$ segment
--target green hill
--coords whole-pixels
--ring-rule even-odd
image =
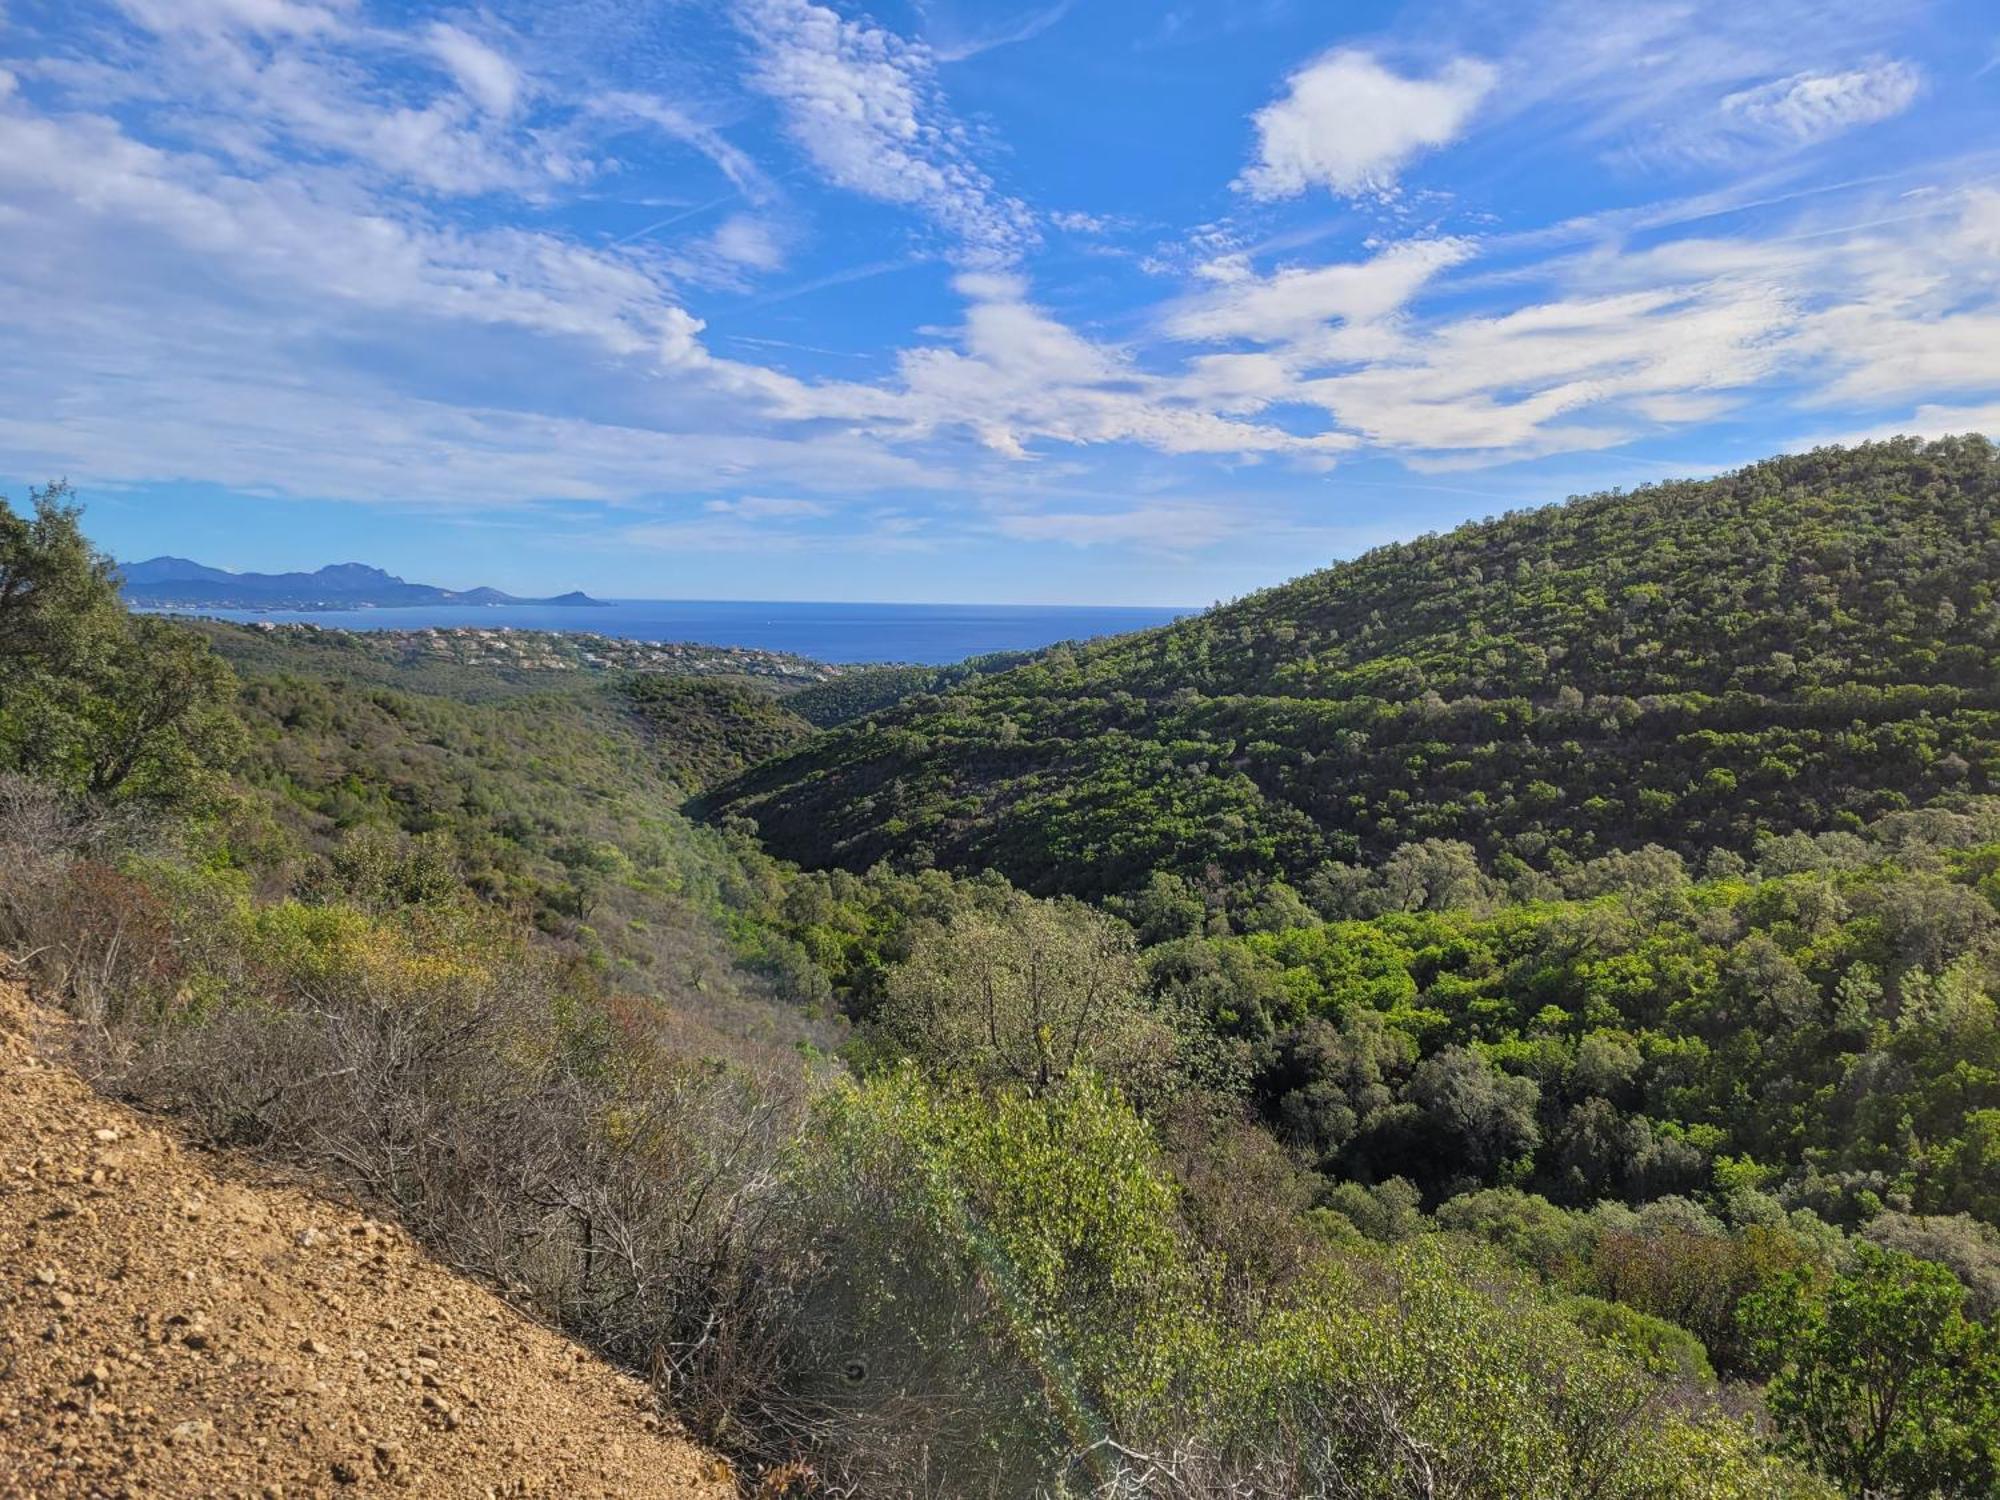
[[[637,1370],[763,1494],[1414,1494],[1494,1495],[1685,1497],[1996,1494],[2000,1453],[2000,796],[1986,795],[1993,451],[1972,441],[1783,460],[1729,480],[1581,503],[1387,551],[1174,630],[958,670],[891,669],[777,699],[772,682],[552,669],[544,642],[464,661],[455,647],[131,617],[60,486],[0,515],[0,950],[82,1023],[64,1030],[95,1081],[216,1140],[321,1171],[548,1322]],[[687,794],[779,749],[755,772],[807,843],[817,797],[848,860],[873,796],[882,846],[917,862],[990,843],[1037,885],[1137,892],[1094,907],[1027,898],[992,873],[800,871],[766,855],[743,820],[694,821]],[[1656,837],[1706,854],[1698,879],[1669,848],[1580,857],[1646,836],[1593,808],[1693,781]],[[1757,841],[1752,863],[1711,845],[1826,813],[1825,828]],[[1839,1447],[1865,1418],[1894,1459]]]
[[[1657,843],[1694,856],[1719,848],[1748,854],[1764,834],[1847,828],[1896,809],[1991,789],[1999,778],[2000,456],[1985,438],[1897,441],[1776,458],[1722,477],[1598,495],[1391,546],[1169,627],[1047,654],[1024,666],[909,699],[757,768],[716,796],[717,808],[754,817],[773,850],[811,865],[864,868],[883,857],[956,869],[995,868],[1029,889],[1101,895],[1136,889],[1157,869],[1237,886],[1378,864],[1399,847],[1432,839],[1463,841],[1502,871],[1559,870],[1610,851]]]

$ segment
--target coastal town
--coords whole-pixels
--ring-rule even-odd
[[[344,637],[347,645],[385,661],[406,665],[427,662],[527,672],[642,672],[662,675],[752,677],[770,680],[774,686],[801,687],[842,676],[842,667],[791,654],[749,647],[646,641],[582,631],[549,631],[503,627],[446,627],[353,631],[331,629],[314,624],[262,621],[250,627],[265,635],[303,637]]]

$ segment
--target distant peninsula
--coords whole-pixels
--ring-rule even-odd
[[[376,567],[355,563],[332,564],[312,572],[236,573],[176,557],[164,556],[120,566],[125,601],[140,608],[177,609],[321,610],[454,604],[463,605],[600,607],[605,603],[579,591],[548,598],[522,598],[485,586],[462,591],[409,582]]]

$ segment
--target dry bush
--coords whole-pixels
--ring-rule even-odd
[[[44,785],[15,775],[0,775],[0,941],[37,986],[60,999],[100,1042],[119,1019],[135,1008],[160,1005],[176,993],[181,975],[165,905],[145,883],[122,874],[108,862],[108,852],[120,846],[123,830],[102,815],[89,814]]]
[[[395,1215],[446,1261],[501,1287],[515,1300],[651,1379],[686,1421],[735,1452],[772,1466],[821,1443],[834,1414],[797,1399],[800,1360],[817,1358],[800,1334],[802,1307],[826,1257],[784,1201],[786,1156],[798,1139],[809,1086],[799,1027],[775,1024],[762,997],[719,982],[687,990],[682,1004],[609,995],[555,945],[525,942],[499,919],[457,915],[357,918],[365,952],[317,967],[255,929],[251,907],[165,859],[127,875],[139,830],[88,817],[33,782],[0,776],[0,936],[41,990],[76,1016],[77,1063],[106,1089],[180,1114],[218,1141],[249,1145],[339,1174],[359,1195]]]
[[[216,1138],[250,1143],[337,1170],[365,1196],[383,1204],[450,1263],[501,1286],[514,1298],[628,1366],[649,1374],[687,1420],[740,1448],[743,1419],[783,1377],[782,1320],[769,1309],[786,1295],[785,1268],[773,1264],[768,1223],[777,1160],[795,1133],[804,1098],[799,1070],[775,1064],[764,1075],[644,1049],[635,1016],[625,1015],[613,1057],[603,1038],[572,1036],[571,994],[559,965],[533,952],[501,968],[477,994],[380,994],[354,982],[232,1005],[194,1025],[156,1027],[132,1053],[115,1086],[198,1119]]]

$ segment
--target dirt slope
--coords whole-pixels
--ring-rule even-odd
[[[304,1191],[259,1180],[246,1166],[190,1151],[134,1113],[96,1095],[74,1072],[36,1059],[27,1032],[52,1020],[0,985],[0,1500],[141,1496],[294,1497],[313,1495],[727,1497],[727,1468],[657,1420],[648,1390],[428,1259],[406,1234]]]

